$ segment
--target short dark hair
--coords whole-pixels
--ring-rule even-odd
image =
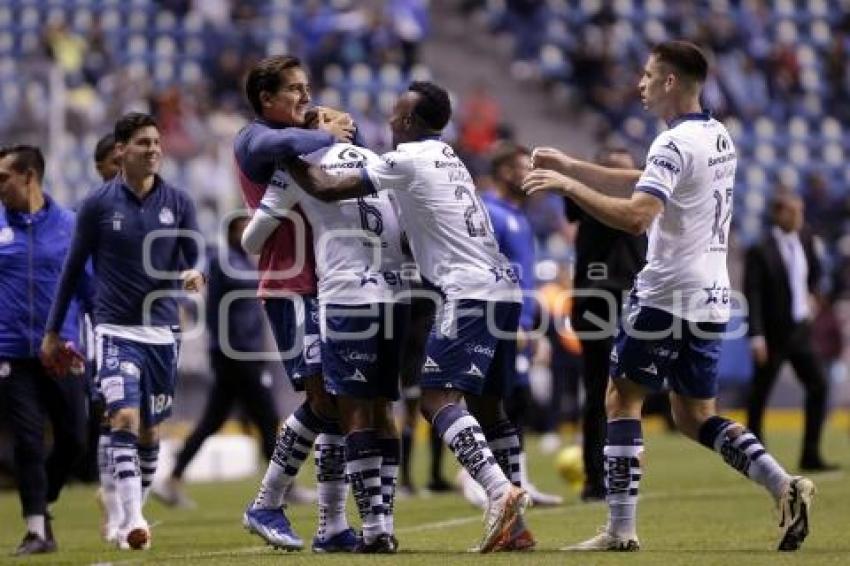
[[[696,45],[690,42],[678,40],[672,40],[656,44],[651,51],[659,60],[671,66],[684,76],[701,83],[705,82],[708,72],[708,61],[701,49]]]
[[[626,155],[633,159],[635,158],[630,151],[624,146],[612,145],[606,145],[599,148],[594,157],[594,162],[600,164],[606,162],[614,155]]]
[[[114,129],[114,138],[116,143],[127,143],[136,131],[145,127],[152,126],[158,128],[156,120],[149,114],[138,112],[131,112],[122,116],[116,123]]]
[[[415,116],[422,120],[427,127],[435,131],[442,131],[448,123],[452,114],[451,102],[447,91],[434,83],[425,81],[416,81],[409,84],[408,91],[419,94],[420,98],[413,111]]]
[[[262,113],[262,104],[260,98],[262,92],[276,93],[282,86],[281,73],[290,68],[302,67],[301,61],[297,57],[285,55],[278,55],[265,58],[256,63],[248,72],[245,82],[245,95],[253,110],[259,117]]]
[[[39,184],[43,181],[45,169],[45,160],[40,148],[31,145],[21,144],[0,148],[0,159],[3,159],[10,155],[15,156],[11,165],[13,169],[20,173],[22,173],[30,169],[35,170]]]
[[[492,152],[490,158],[491,172],[494,173],[501,167],[509,163],[518,156],[524,155],[527,156],[531,154],[529,148],[509,141],[505,141],[498,144]]]
[[[94,159],[96,163],[100,163],[106,159],[111,151],[115,148],[116,144],[115,136],[112,132],[103,136],[96,144],[94,152]]]

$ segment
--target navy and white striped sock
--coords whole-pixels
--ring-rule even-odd
[[[385,518],[386,532],[391,534],[394,533],[394,505],[396,488],[398,480],[401,455],[401,446],[399,438],[380,438],[380,443],[382,458],[380,471],[382,496],[385,510]]]
[[[150,446],[138,445],[138,452],[141,477],[142,495],[143,505],[147,500],[151,486],[157,469],[159,452],[159,443]]]
[[[781,498],[783,491],[792,478],[766,450],[756,436],[742,425],[731,420],[720,416],[712,416],[704,422],[699,431],[699,441],[705,446],[719,453],[726,463],[744,475],[763,486],[777,499]]]
[[[291,485],[301,466],[311,451],[316,437],[325,428],[326,423],[313,413],[306,401],[291,415],[287,418],[279,431],[275,448],[257,495],[253,503],[253,508],[278,508],[282,506],[286,490]]]
[[[504,473],[514,486],[521,487],[521,478],[520,456],[522,449],[520,438],[516,426],[507,420],[503,420],[485,432],[486,438],[495,459]]]
[[[348,522],[345,510],[348,487],[345,476],[346,469],[345,446],[345,438],[339,429],[338,425],[334,425],[335,433],[325,432],[317,437],[315,443],[315,456],[319,519],[316,537],[323,541],[349,528]]]
[[[447,405],[438,411],[433,420],[432,426],[439,436],[453,452],[459,462],[467,471],[484,489],[490,500],[496,499],[509,487],[511,483],[497,463],[477,420],[466,411],[456,404],[452,403]]]
[[[641,421],[637,419],[619,419],[608,422],[606,445],[604,449],[605,486],[607,491],[606,500],[609,508],[608,531],[613,535],[625,538],[633,538],[636,533],[636,517],[639,485],[641,478],[640,456],[643,450],[643,442]]]
[[[363,535],[365,543],[371,543],[380,535],[386,532],[384,519],[385,513],[383,497],[381,487],[381,448],[377,434],[374,429],[368,429],[351,432],[346,437],[346,476],[352,490],[362,524]]]
[[[115,484],[123,512],[125,525],[136,525],[144,522],[142,514],[142,497],[141,476],[138,455],[138,436],[129,431],[123,430],[113,430],[111,434],[111,447]]]

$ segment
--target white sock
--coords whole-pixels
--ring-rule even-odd
[[[484,489],[489,499],[493,500],[499,497],[510,487],[511,483],[497,463],[477,420],[466,411],[455,404],[449,404],[438,411],[432,423],[438,433],[446,444],[453,452],[459,462],[467,471]]]
[[[377,434],[374,429],[368,429],[350,432],[346,437],[346,477],[351,487],[361,520],[364,542],[371,543],[380,535],[386,533],[385,515],[380,473],[382,457]]]
[[[791,478],[782,466],[770,455],[752,432],[735,422],[720,416],[713,416],[706,420],[699,432],[699,439],[701,443],[719,453],[726,463],[760,485],[764,486],[777,500],[781,497]]]
[[[639,419],[618,419],[607,423],[607,440],[604,449],[605,480],[607,493],[606,498],[609,507],[608,530],[613,535],[625,538],[635,537],[636,531],[636,520],[639,486],[641,477],[640,455],[643,449],[642,427]]]
[[[115,482],[124,517],[122,527],[131,527],[145,523],[142,513],[142,493],[141,476],[138,459],[137,436],[129,431],[112,431],[112,450]]]
[[[45,520],[45,515],[30,515],[25,517],[27,527],[27,531],[36,534],[42,539],[46,539]]]
[[[317,530],[317,537],[323,541],[349,528],[345,509],[348,490],[348,485],[345,479],[345,437],[340,434],[324,434],[317,436],[315,443],[315,454],[319,519]]]
[[[257,495],[253,503],[253,508],[265,508],[269,509],[278,508],[283,505],[284,496],[288,488],[293,482],[301,466],[311,450],[316,437],[325,425],[310,411],[308,403],[304,403],[296,412],[289,416],[279,431],[275,448]]]
[[[382,438],[380,441],[381,446],[382,460],[380,472],[381,480],[381,488],[385,513],[385,521],[386,533],[394,534],[394,510],[396,486],[398,481],[401,452],[400,438]]]
[[[123,520],[123,511],[118,496],[114,479],[114,468],[112,463],[111,444],[111,437],[109,433],[102,433],[99,437],[97,457],[102,498],[107,517],[107,523],[110,528],[116,528],[120,526]]]

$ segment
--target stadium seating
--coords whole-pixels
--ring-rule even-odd
[[[742,240],[750,241],[760,233],[764,210],[762,198],[766,189],[782,182],[804,191],[798,184],[812,170],[824,173],[834,194],[846,194],[850,171],[844,160],[846,148],[850,147],[850,125],[830,115],[829,94],[824,65],[824,53],[833,38],[833,30],[845,15],[846,4],[836,0],[775,0],[766,2],[767,19],[762,30],[747,28],[756,19],[747,11],[750,3],[728,0],[673,3],[656,0],[618,0],[611,2],[592,0],[550,0],[541,4],[547,23],[535,63],[543,80],[575,88],[582,79],[575,74],[574,65],[589,27],[608,17],[613,29],[606,51],[627,68],[639,68],[651,44],[664,39],[691,35],[698,30],[694,22],[727,17],[735,24],[736,42],[731,48],[742,46],[754,56],[764,57],[763,49],[784,44],[791,45],[799,66],[800,92],[791,97],[773,96],[766,113],[755,120],[736,115],[733,110],[720,116],[728,123],[738,148],[741,171],[738,187],[738,202],[761,203],[746,207],[735,218]],[[663,125],[648,117],[637,104],[631,104],[626,112],[601,113],[610,118],[612,129],[625,137],[638,153],[642,152]],[[486,3],[487,16],[497,30],[518,34],[523,31],[510,25],[509,2],[491,1]],[[719,75],[721,94],[728,101],[728,75]],[[763,31],[761,42],[748,38]],[[718,59],[725,45],[715,45]],[[755,167],[761,169],[761,175],[748,172]],[[748,192],[755,192],[759,197],[750,200]]]
[[[93,32],[99,29],[109,58],[109,70],[123,69],[129,78],[149,80],[153,94],[175,86],[187,93],[210,75],[216,53],[223,45],[256,46],[260,55],[287,53],[304,54],[293,19],[300,17],[301,3],[285,0],[267,0],[251,3],[256,10],[253,18],[236,26],[218,26],[194,10],[182,16],[168,10],[155,0],[5,0],[0,5],[0,138],[6,139],[15,129],[12,124],[29,107],[47,110],[49,76],[45,66],[33,65],[34,61],[45,59],[44,36],[50,26],[63,24],[70,36],[90,42]],[[355,105],[363,113],[370,111],[376,121],[383,121],[400,89],[412,78],[428,78],[428,70],[415,64],[407,74],[396,61],[378,61],[351,33],[339,48],[341,55],[322,72],[324,80],[317,102],[335,105]],[[64,140],[61,161],[76,164],[56,169],[63,178],[47,180],[68,189],[58,198],[71,201],[98,181],[91,160],[95,139],[108,127],[102,119],[96,132],[73,132]],[[87,76],[78,61],[66,69],[66,89],[90,85],[93,97],[103,96],[106,107],[108,97],[101,85]],[[185,181],[188,164],[183,160],[169,164],[168,174],[178,183]],[[326,11],[335,11],[335,3],[328,0],[320,8]],[[41,131],[47,132],[46,123],[40,123]]]

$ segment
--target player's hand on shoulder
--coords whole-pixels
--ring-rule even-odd
[[[347,113],[327,107],[321,106],[315,108],[315,116],[312,121],[316,128],[320,129],[332,134],[338,142],[350,142],[353,138],[355,130],[355,124],[353,118]]]
[[[577,160],[552,147],[537,147],[532,152],[531,160],[533,169],[548,169],[558,171],[565,173],[569,172],[570,168]]]
[[[202,290],[205,283],[205,277],[201,272],[195,269],[189,269],[181,273],[181,277],[184,290],[195,292],[199,292]]]

